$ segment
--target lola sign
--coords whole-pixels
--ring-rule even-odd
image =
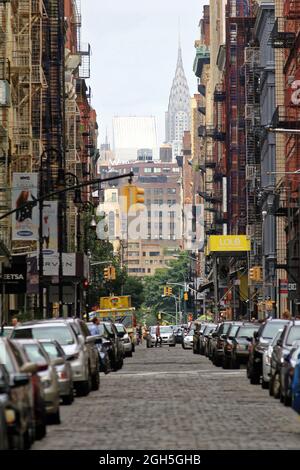
[[[223,236],[210,236],[208,244],[209,252],[246,252],[251,251],[251,243],[250,238],[245,235],[229,235]]]

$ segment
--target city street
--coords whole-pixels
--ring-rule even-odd
[[[105,376],[101,374],[100,392],[92,392],[87,398],[77,398],[72,407],[65,406],[61,408],[62,422],[61,426],[48,426],[48,436],[42,441],[34,443],[33,450],[126,449],[143,449],[147,450],[166,449],[293,449],[300,449],[300,418],[289,408],[285,408],[280,402],[269,397],[268,393],[259,386],[250,386],[244,369],[227,371],[213,366],[206,358],[193,354],[191,350],[183,350],[180,344],[173,348],[146,349],[144,345],[137,347],[133,358],[126,359],[122,371]]]

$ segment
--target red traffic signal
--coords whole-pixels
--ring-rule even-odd
[[[89,282],[86,278],[83,282],[83,287],[84,289],[88,289],[89,285]]]

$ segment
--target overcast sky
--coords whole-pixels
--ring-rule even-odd
[[[159,143],[164,139],[164,114],[167,109],[170,89],[175,71],[178,47],[178,26],[180,18],[181,41],[183,52],[183,59],[191,94],[196,92],[196,78],[193,73],[193,63],[195,55],[194,42],[199,36],[198,24],[202,15],[204,0],[81,0],[82,20],[82,41],[91,43],[92,51],[91,78],[89,82],[92,88],[93,104],[98,114],[101,135],[99,145],[104,139],[106,125],[111,138],[111,123],[113,115],[153,115],[157,117],[159,129]]]

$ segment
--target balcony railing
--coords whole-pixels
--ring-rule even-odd
[[[282,17],[278,17],[275,22],[271,34],[270,38],[273,48],[288,48],[288,49],[292,48],[295,42],[296,36],[296,32],[298,28],[295,21],[289,20]]]

